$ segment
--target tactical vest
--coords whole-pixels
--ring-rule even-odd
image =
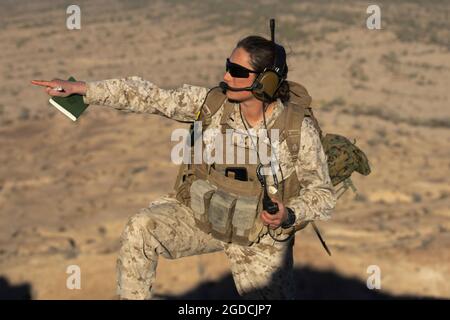
[[[231,242],[243,245],[250,245],[257,241],[270,230],[262,224],[259,214],[262,210],[263,189],[256,176],[256,170],[257,164],[235,164],[195,164],[192,160],[190,164],[181,164],[175,187],[176,199],[193,210],[196,223],[200,229],[225,242]],[[279,129],[279,143],[286,141],[292,163],[296,163],[300,146],[301,125],[305,116],[310,117],[321,138],[322,133],[311,109],[311,98],[305,88],[301,85],[293,82],[289,82],[291,92],[290,99],[276,119],[271,129]],[[217,88],[210,92],[204,104],[197,120],[202,121],[203,133],[211,123],[212,116],[222,108],[222,115],[220,121],[220,128],[222,136],[222,141],[226,141],[226,129],[232,129],[227,123],[227,119],[234,110],[234,105],[227,100],[221,89]],[[290,175],[279,182],[279,190],[269,195],[285,203],[292,197],[298,196],[301,188],[295,169]],[[245,167],[248,176],[246,181],[238,180],[231,175],[224,175],[228,170],[236,166]],[[279,228],[274,231],[276,235],[295,232],[305,227],[307,223],[303,223],[287,229]],[[245,148],[245,160],[249,158],[249,148]],[[234,155],[238,152],[236,148]],[[272,151],[269,145],[268,150]]]

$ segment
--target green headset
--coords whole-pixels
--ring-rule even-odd
[[[270,18],[271,40],[275,48],[275,57],[273,66],[265,68],[257,77],[252,85],[252,92],[256,98],[262,101],[266,102],[270,102],[274,100],[274,97],[283,82],[287,76],[288,68],[286,62],[286,53],[284,47],[275,43],[274,35],[275,27],[275,20]]]

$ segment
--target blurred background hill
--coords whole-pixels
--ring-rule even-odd
[[[92,105],[75,124],[50,105],[46,94],[29,83],[31,79],[74,78],[89,81],[138,75],[164,88],[175,88],[185,83],[209,87],[215,86],[223,77],[225,61],[240,38],[253,34],[269,37],[268,18],[275,17],[277,21],[276,40],[285,46],[288,54],[289,79],[302,83],[314,99],[315,112],[324,132],[339,133],[356,140],[369,157],[372,173],[367,177],[353,175],[358,195],[348,191],[339,201],[332,220],[318,224],[334,256],[328,257],[310,228],[298,233],[294,250],[300,298],[357,298],[433,297],[450,298],[450,91],[450,6],[448,1],[378,1],[382,15],[382,30],[367,30],[366,25],[368,3],[364,1],[208,1],[195,0],[145,1],[76,1],[81,9],[81,30],[66,30],[66,8],[73,2],[57,0],[25,1],[1,0],[0,5],[0,244],[0,298],[67,299],[115,299],[115,263],[121,231],[129,217],[158,197],[171,191],[177,170],[170,160],[171,131],[186,125],[153,115],[120,112],[111,108]],[[223,252],[171,261],[161,258],[155,292],[162,298],[215,298],[235,296],[227,260]],[[72,264],[79,265],[82,273],[81,290],[67,290],[65,269]],[[367,269],[372,264],[381,268],[382,289],[376,292],[366,289]]]

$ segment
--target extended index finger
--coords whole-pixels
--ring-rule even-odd
[[[32,80],[31,83],[35,85],[50,87],[54,87],[55,85],[56,84],[52,81],[40,80]]]

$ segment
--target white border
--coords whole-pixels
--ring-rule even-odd
[[[68,111],[62,107],[51,98],[49,100],[50,103],[65,115],[71,119],[72,121],[76,121],[78,119]]]

